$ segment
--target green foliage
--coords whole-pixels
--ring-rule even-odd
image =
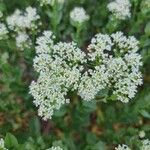
[[[2,11],[5,17],[13,13],[16,8],[24,9],[30,5],[37,8],[41,18],[42,26],[40,26],[38,33],[31,35],[31,37],[35,45],[35,36],[40,35],[43,30],[52,30],[57,36],[57,40],[67,41],[71,41],[77,37],[83,40],[77,42],[84,48],[85,48],[94,34],[98,32],[109,33],[120,30],[129,35],[135,35],[140,42],[140,52],[143,58],[143,68],[144,84],[139,88],[139,92],[133,100],[127,104],[116,102],[116,95],[109,96],[110,102],[106,103],[105,98],[108,91],[102,91],[99,94],[100,98],[91,102],[75,101],[55,112],[53,120],[44,121],[39,118],[37,114],[37,110],[32,102],[33,100],[29,92],[29,86],[32,80],[37,78],[32,66],[33,62],[32,61],[35,54],[34,48],[28,49],[21,51],[16,47],[13,37],[7,40],[1,40],[0,43],[0,123],[0,136],[4,137],[6,147],[10,150],[45,150],[53,145],[55,146],[60,145],[66,150],[113,150],[116,145],[124,143],[128,143],[134,150],[138,149],[139,132],[143,130],[146,134],[146,138],[150,138],[150,67],[150,13],[150,7],[144,4],[146,0],[131,0],[132,6],[132,17],[129,19],[124,21],[116,20],[110,15],[106,7],[109,0],[78,0],[74,1],[70,0],[66,0],[66,2],[63,6],[57,5],[53,8],[49,6],[40,7],[37,0],[4,0],[0,2],[0,11]],[[71,25],[69,18],[69,12],[76,6],[83,6],[90,16],[90,20],[82,28],[81,32],[77,34],[77,28]]]

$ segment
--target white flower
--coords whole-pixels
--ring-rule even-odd
[[[91,44],[88,47],[89,52],[88,57],[89,64],[95,65],[99,67],[99,68],[103,67],[104,68],[99,77],[101,77],[101,82],[100,79],[95,79],[100,82],[96,82],[96,83],[101,85],[101,89],[100,87],[99,90],[106,88],[109,88],[112,92],[117,98],[119,100],[123,102],[127,102],[134,97],[137,91],[137,87],[142,84],[142,76],[140,71],[140,67],[142,66],[141,60],[141,56],[137,53],[138,47],[138,41],[133,37],[128,37],[124,36],[122,32],[117,32],[113,34],[109,36],[109,35],[98,34],[91,40]],[[86,86],[89,89],[94,89],[90,91],[93,93],[92,100],[94,96],[94,91],[96,97],[96,91],[98,91],[98,87],[93,81],[90,82],[87,80],[88,87],[84,82],[84,87],[83,84],[81,80],[81,85],[79,89],[81,95],[83,95],[82,92],[86,90]],[[89,74],[87,78],[91,80],[93,75]],[[88,96],[89,92],[86,93],[88,94],[84,93],[84,95]],[[91,69],[95,71],[95,68]],[[96,74],[95,72],[94,75]],[[95,87],[95,92],[94,90]]]
[[[99,91],[105,88],[106,88],[107,85],[109,81],[108,80],[108,76],[107,72],[108,73],[105,66],[103,65],[95,67],[93,70],[90,70],[84,73],[81,78],[80,80],[81,80],[78,88],[79,90],[78,89],[78,94],[80,95],[83,100],[89,101],[94,99]]]
[[[119,146],[114,149],[116,150],[132,150],[126,145],[119,145]]]
[[[89,20],[89,15],[87,15],[85,10],[83,9],[85,8],[79,7],[75,7],[70,13],[70,17],[71,21],[81,24]]]
[[[141,146],[140,150],[150,150],[150,142],[147,138],[146,140],[143,140],[142,143],[142,148]]]
[[[0,142],[0,149],[5,150],[9,150],[5,148],[5,143],[3,139],[1,137]]]
[[[65,0],[37,0],[39,1],[41,6],[46,5],[52,5],[53,6],[55,2],[58,2],[59,4],[63,4]]]
[[[114,1],[109,3],[107,6],[108,10],[112,13],[113,13],[116,18],[119,19],[124,20],[129,17],[131,16],[130,10],[131,4],[129,0],[114,0]]]
[[[20,47],[20,50],[24,50],[26,48],[30,48],[31,44],[31,41],[28,35],[24,32],[19,32],[16,38],[16,45],[19,49]]]
[[[119,146],[114,149],[116,150],[131,150],[128,146],[123,144],[124,145],[117,145]]]
[[[50,148],[46,150],[64,150],[59,146],[53,146]]]
[[[51,48],[50,47],[54,48],[53,47],[54,43],[53,39],[54,41],[55,37],[51,31],[44,31],[43,34],[43,36],[39,37],[36,42],[37,46],[36,47],[36,53],[50,53],[51,52]]]
[[[29,6],[29,7],[26,8],[24,13],[23,11],[22,11],[18,9],[10,16],[8,16],[6,20],[9,28],[12,30],[19,31],[23,31],[27,29],[32,30],[33,30],[37,29],[38,25],[37,21],[38,21],[40,17],[39,16],[37,13],[37,12],[36,8],[33,8]]]
[[[34,68],[39,74],[37,81],[32,81],[30,88],[30,92],[34,98],[34,103],[39,109],[38,111],[40,116],[42,116],[44,120],[51,118],[55,110],[58,110],[64,104],[69,102],[68,92],[73,91],[78,95],[84,100],[89,101],[95,99],[100,91],[106,89],[113,95],[116,99],[126,103],[127,102],[134,97],[137,91],[137,87],[142,84],[142,76],[140,71],[140,67],[142,66],[141,60],[141,56],[137,52],[138,48],[138,44],[137,40],[133,37],[127,37],[123,35],[120,31],[110,35],[102,34],[98,34],[91,40],[91,44],[88,46],[88,50],[87,54],[80,50],[75,43],[68,43],[62,42],[54,43],[54,37],[51,31],[45,31],[42,36],[37,39],[36,53],[37,54],[34,60]]]
[[[143,130],[139,132],[139,136],[140,138],[144,138],[146,134],[145,135],[145,130],[144,132]]]
[[[84,56],[85,58],[85,54],[78,48],[77,47],[75,43],[66,43],[60,42],[56,44],[54,44],[53,40],[53,36],[51,32],[52,31],[45,31],[42,37],[37,38],[37,44],[36,49],[37,55],[34,60],[34,67],[36,71],[40,73],[39,77],[36,82],[34,80],[32,83],[30,87],[30,93],[33,95],[34,99],[34,104],[39,108],[38,112],[40,116],[42,116],[44,120],[51,118],[55,110],[58,110],[64,104],[69,102],[69,99],[67,97],[67,92],[72,90],[72,91],[77,89],[79,82],[79,78],[81,77],[81,73],[82,67],[79,65],[85,62]]]
[[[142,144],[139,149],[142,150],[150,150],[150,141],[147,139],[141,141],[142,143]],[[131,150],[128,146],[123,144],[124,145],[119,145],[119,146],[114,149],[116,150]]]
[[[8,38],[7,37],[8,31],[6,25],[4,23],[0,23],[0,40]]]

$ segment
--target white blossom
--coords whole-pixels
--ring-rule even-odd
[[[50,148],[46,150],[64,150],[59,146],[53,146]]]
[[[143,130],[139,132],[139,136],[140,138],[144,138],[146,134],[145,131],[144,132]]]
[[[131,5],[130,1],[128,0],[115,0],[111,2],[107,5],[108,10],[118,19],[125,20],[125,19],[130,17],[131,15],[130,9]]]
[[[18,31],[27,30],[25,29],[33,30],[37,29],[38,25],[37,21],[38,21],[40,17],[37,13],[37,12],[36,8],[33,8],[30,6],[26,8],[25,11],[22,11],[18,9],[11,15],[7,17],[6,21],[7,21],[8,26],[11,30]]]
[[[7,37],[8,31],[6,25],[4,23],[0,23],[0,40],[8,38]]]
[[[113,95],[118,100],[123,102],[127,102],[134,97],[137,92],[137,87],[142,84],[142,75],[140,71],[140,67],[142,66],[141,60],[141,56],[137,53],[138,49],[138,42],[135,38],[131,36],[127,37],[123,35],[120,31],[110,35],[102,34],[97,34],[91,41],[91,43],[88,47],[88,51],[86,55],[81,49],[80,50],[74,42],[70,43],[63,42],[59,42],[55,44],[53,35],[51,31],[45,31],[42,36],[37,39],[36,53],[38,53],[34,59],[34,68],[39,74],[37,81],[32,81],[30,88],[30,92],[34,98],[34,104],[39,108],[38,112],[41,117],[45,120],[51,118],[55,110],[58,110],[63,105],[70,101],[68,94],[71,91],[76,92],[77,95],[81,97],[81,99],[88,101],[95,99],[100,91],[107,89],[112,95],[108,95],[108,97]]]
[[[123,144],[124,145],[117,145],[119,146],[114,149],[116,150],[131,150],[128,146]]]
[[[36,48],[37,55],[34,60],[34,67],[36,71],[40,73],[39,77],[36,82],[34,80],[32,83],[30,87],[30,93],[33,95],[34,99],[34,104],[39,108],[38,112],[40,116],[42,116],[44,120],[51,118],[51,117],[56,109],[57,110],[64,104],[69,102],[69,99],[67,97],[67,92],[73,90],[71,91],[76,90],[79,83],[79,78],[81,77],[81,73],[82,67],[79,65],[85,62],[84,56],[85,58],[85,54],[78,48],[77,47],[75,43],[66,43],[60,42],[56,44],[54,44],[53,40],[53,36],[51,32],[46,30],[41,38],[40,36],[37,40],[37,44],[38,44]]]
[[[93,70],[90,70],[86,72],[82,75],[80,83],[78,88],[79,90],[78,89],[78,94],[80,95],[83,100],[89,101],[94,99],[99,91],[105,88],[106,88],[107,85],[109,81],[108,82],[108,77],[107,73],[108,73],[105,66],[103,65],[95,67]]]
[[[19,32],[16,38],[16,45],[19,49],[20,47],[20,50],[24,50],[26,48],[30,48],[31,44],[31,41],[29,36],[24,32]]]
[[[147,139],[146,139],[142,141],[142,145],[140,149],[141,150],[150,150],[150,141]]]
[[[85,8],[79,7],[75,7],[70,13],[70,18],[72,22],[73,20],[73,22],[81,24],[89,20],[89,15],[87,15],[85,10],[83,9]]]
[[[9,150],[5,148],[5,143],[3,139],[1,137],[0,142],[0,149],[5,150]]]
[[[88,53],[88,58],[89,64],[98,66],[99,68],[103,67],[104,68],[99,77],[101,77],[101,82],[100,79],[95,79],[100,82],[97,82],[93,83],[92,78],[93,75],[89,74],[87,78],[90,78],[87,80],[86,78],[85,81],[87,84],[87,86],[85,82],[84,84],[82,79],[79,88],[80,94],[83,95],[81,93],[86,90],[84,86],[85,86],[85,84],[88,89],[93,89],[86,93],[84,93],[84,95],[88,96],[90,92],[94,94],[88,98],[85,99],[90,99],[90,97],[93,99],[95,93],[95,97],[97,92],[98,91],[105,88],[109,88],[116,97],[116,99],[117,99],[123,102],[127,102],[134,97],[137,91],[137,87],[142,84],[142,75],[140,71],[140,67],[142,66],[141,60],[141,56],[137,53],[138,48],[138,44],[137,40],[133,37],[128,37],[124,36],[122,32],[117,32],[113,34],[109,36],[109,35],[98,34],[91,40],[91,44],[88,47],[89,55]],[[94,83],[99,83],[101,86],[101,88],[97,85]],[[95,71],[95,67],[91,69]],[[85,78],[83,75],[83,79]],[[89,80],[90,79],[91,81],[90,83]],[[131,40],[132,42],[129,41]],[[94,75],[96,74],[95,72]],[[95,87],[95,92],[94,90]]]
[[[150,141],[147,139],[145,139],[141,141],[141,147],[140,145],[139,150],[150,150]],[[127,145],[123,144],[124,145],[117,145],[119,146],[114,149],[116,150],[131,150]]]

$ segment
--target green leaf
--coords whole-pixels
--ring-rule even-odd
[[[115,101],[117,100],[117,95],[111,95],[109,98],[110,100]]]
[[[150,113],[149,113],[145,110],[141,110],[140,113],[141,113],[143,117],[150,119]]]
[[[61,107],[60,109],[55,111],[54,116],[59,117],[60,117],[64,116],[67,110],[66,107]]]
[[[95,144],[92,148],[92,150],[106,150],[106,146],[104,142],[100,141],[99,142]]]
[[[92,112],[96,110],[96,101],[92,101],[88,102],[89,101],[83,101],[82,103],[84,107],[84,110],[87,112]]]
[[[145,33],[148,35],[150,35],[150,23],[149,21],[146,25],[145,29]]]
[[[18,142],[15,136],[10,133],[7,133],[5,139],[5,144],[7,148],[17,148],[18,146]]]
[[[31,120],[30,125],[30,131],[32,135],[39,136],[40,135],[41,125],[40,127],[40,122],[38,117],[35,117]]]

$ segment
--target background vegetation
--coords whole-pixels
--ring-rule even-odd
[[[64,41],[71,41],[73,36],[77,30],[70,24],[69,17],[70,11],[76,6],[81,6],[85,8],[90,17],[80,36],[82,40],[81,43],[81,48],[86,48],[87,45],[92,37],[98,32],[107,33],[111,33],[115,31],[122,31],[127,35],[134,35],[140,42],[140,52],[143,58],[143,68],[144,84],[139,88],[139,92],[133,100],[126,104],[119,102],[112,102],[106,103],[102,102],[94,103],[72,103],[58,111],[55,115],[52,120],[44,121],[37,116],[37,108],[32,104],[33,99],[29,93],[29,86],[32,80],[37,78],[32,66],[35,53],[34,48],[32,48],[21,51],[15,46],[15,42],[13,39],[0,41],[0,136],[4,138],[8,149],[13,149],[34,150],[44,150],[54,144],[64,145],[66,147],[70,150],[110,150],[120,143],[128,143],[128,145],[134,149],[137,149],[140,130],[146,133],[145,137],[150,139],[150,67],[150,15],[150,0],[148,6],[143,3],[147,0],[131,0],[132,6],[131,12],[132,14],[132,18],[124,21],[113,22],[110,18],[111,16],[106,8],[109,1],[107,0],[86,0],[66,1],[64,8],[61,10],[62,14],[60,21],[58,23],[56,28],[50,15],[51,8],[44,7],[40,7],[37,0],[4,0],[0,2],[0,9],[4,14],[6,16],[12,14],[16,8],[24,9],[28,6],[36,7],[43,23],[40,29],[39,36],[45,28],[57,32],[57,39]]]

